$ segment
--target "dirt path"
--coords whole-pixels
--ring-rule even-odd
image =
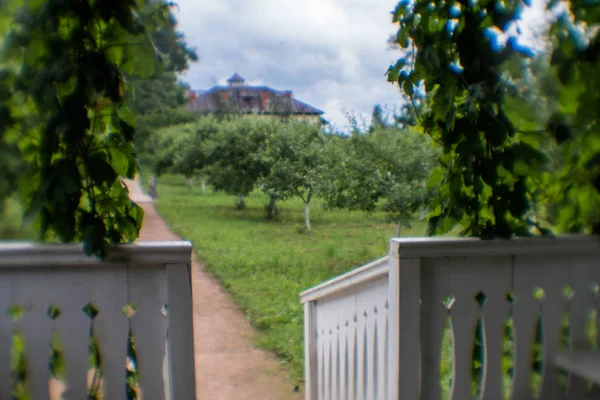
[[[292,392],[294,384],[280,367],[279,363],[274,356],[252,346],[255,333],[242,313],[220,286],[204,269],[194,256],[192,274],[193,284],[194,322],[197,398],[201,400],[300,400],[303,394]],[[143,193],[137,181],[126,181],[130,191],[130,197],[144,209],[145,215],[140,240],[150,241],[179,240],[156,211],[152,203],[152,199]]]

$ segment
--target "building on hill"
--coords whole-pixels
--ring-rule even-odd
[[[189,101],[187,106],[190,111],[201,113],[230,113],[253,114],[268,116],[289,117],[319,123],[324,121],[321,116],[324,112],[294,98],[291,91],[279,91],[266,86],[247,86],[244,79],[236,73],[227,80],[228,86],[215,86],[208,90],[202,91],[189,91]]]

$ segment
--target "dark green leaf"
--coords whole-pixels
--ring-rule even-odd
[[[405,81],[403,84],[403,89],[407,96],[412,97],[414,93],[414,89],[413,84],[409,81]]]
[[[114,181],[118,177],[112,166],[104,159],[102,155],[97,153],[88,158],[88,173],[92,180],[95,184],[100,185]]]
[[[135,130],[132,126],[122,119],[119,120],[120,124],[121,131],[127,141],[132,141],[134,138],[135,134]]]

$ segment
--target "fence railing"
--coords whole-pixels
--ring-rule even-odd
[[[61,355],[64,373],[64,399],[87,399],[90,387],[90,368],[96,369],[94,375],[104,399],[127,399],[126,386],[135,386],[144,399],[196,399],[195,384],[192,317],[191,264],[191,245],[186,242],[154,242],[116,246],[103,261],[85,256],[80,245],[0,244],[0,372],[0,398],[11,398],[17,380],[22,379],[31,399],[42,400],[54,396],[49,369],[49,353],[56,337],[61,344]],[[18,352],[22,353],[25,375],[18,378],[15,374]],[[90,347],[96,352],[97,366],[90,366]],[[15,334],[21,338],[22,348],[15,352]],[[134,382],[127,382],[126,374],[133,377]]]
[[[305,391],[308,399],[325,399],[388,398],[389,334],[388,269],[388,256],[303,293],[305,324]]]
[[[389,257],[360,268],[301,294],[305,307],[306,399],[411,399],[436,400],[445,397],[457,400],[479,399],[582,399],[599,397],[600,371],[600,355],[593,350],[599,346],[600,314],[600,238],[575,236],[552,239],[531,238],[508,241],[482,241],[474,239],[392,239]]]

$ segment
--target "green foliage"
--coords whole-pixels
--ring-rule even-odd
[[[550,59],[551,70],[560,83],[554,86],[559,91],[559,106],[546,122],[546,129],[559,145],[562,164],[555,178],[554,187],[559,196],[556,203],[555,224],[563,231],[577,232],[586,231],[600,232],[600,144],[599,118],[597,111],[600,104],[600,78],[597,73],[600,68],[600,33],[596,28],[600,17],[598,6],[580,2],[573,2],[571,8],[572,14],[564,14],[551,26],[550,35],[554,45]]]
[[[321,178],[324,172],[324,154],[323,149],[326,142],[326,138],[319,126],[301,122],[290,121],[281,124],[267,138],[265,145],[257,155],[268,167],[268,173],[260,181],[261,189],[269,193],[276,193],[280,198],[285,199],[297,195],[306,203],[310,202],[310,197],[315,194]]]
[[[178,81],[177,75],[172,72],[161,72],[147,79],[131,79],[133,88],[131,102],[131,109],[138,115],[151,116],[155,112],[160,113],[162,109],[173,110],[185,104],[188,100],[187,93],[188,88]]]
[[[434,191],[425,184],[430,175],[436,152],[428,138],[412,130],[385,125],[384,117],[365,134],[356,132],[349,137],[324,132],[320,126],[292,120],[279,120],[237,116],[219,120],[207,115],[195,122],[159,129],[150,138],[148,147],[154,153],[144,156],[157,176],[167,171],[183,175],[188,179],[201,174],[216,190],[239,197],[238,205],[243,206],[242,199],[257,187],[271,198],[266,208],[269,219],[276,217],[276,202],[298,195],[306,204],[306,230],[310,231],[310,202],[316,196],[322,197],[329,208],[343,208],[372,212],[379,202],[394,222],[406,222],[414,218],[414,214],[424,208]]]
[[[324,149],[329,138],[323,132],[320,126],[307,123],[289,120],[278,125],[271,135],[267,136],[265,146],[257,153],[257,158],[266,168],[266,172],[259,180],[259,187],[273,199],[287,199],[293,196],[299,196],[305,204],[305,230],[311,232],[310,215],[310,203],[313,196],[318,195],[322,184],[323,177],[327,174]]]
[[[156,135],[152,136],[149,147],[152,149],[152,154],[146,156],[148,163],[152,168],[154,175],[160,175],[168,171],[184,175],[186,178],[190,178],[201,171],[208,164],[208,160],[205,149],[206,141],[218,133],[218,126],[216,120],[209,116],[201,119],[196,122],[185,123],[163,128],[158,131]],[[181,114],[185,116],[189,114]]]
[[[390,220],[399,223],[406,223],[414,218],[415,213],[424,209],[431,198],[434,190],[426,185],[433,169],[436,158],[436,151],[427,137],[411,129],[403,129],[376,122],[367,133],[354,132],[348,137],[334,137],[329,143],[326,150],[327,175],[323,177],[321,196],[326,200],[328,207],[372,212],[379,204],[388,214]]]
[[[154,154],[145,156],[156,175],[168,172],[184,175],[188,180],[197,175],[204,177],[208,180],[214,189],[243,198],[253,190],[259,177],[267,173],[265,165],[256,155],[260,148],[264,146],[266,137],[277,123],[258,119],[235,117],[218,121],[214,116],[205,116],[194,122],[167,127],[159,130],[151,138],[149,147],[155,149]]]
[[[36,238],[36,230],[23,217],[24,210],[22,204],[17,195],[14,195],[3,200],[2,211],[0,214],[0,240],[31,240]]]
[[[265,161],[257,157],[257,153],[266,145],[266,141],[274,126],[277,122],[248,117],[235,117],[218,122],[218,133],[210,138],[206,144],[205,150],[209,165],[206,169],[206,174],[211,185],[217,190],[231,195],[246,196],[254,189],[258,179],[266,174],[268,170]]]
[[[0,217],[5,211],[4,200],[10,197],[14,194],[14,189],[17,185],[19,176],[21,172],[27,166],[19,156],[18,147],[14,144],[1,144],[2,135],[0,135],[0,171],[2,171],[2,179],[0,179]]]
[[[161,154],[164,150],[159,142],[162,140],[161,129],[172,126],[189,123],[198,120],[197,115],[182,108],[177,108],[173,109],[167,108],[156,110],[149,114],[136,117],[136,141],[135,146],[139,156],[140,163],[144,166],[153,166],[157,157],[161,158]]]
[[[198,57],[194,50],[187,47],[183,34],[176,30],[177,23],[169,8],[173,3],[145,1],[140,11],[140,20],[147,26],[153,27],[149,32],[159,57],[162,68],[146,78],[133,75],[127,77],[132,86],[130,103],[132,110],[138,115],[146,115],[166,109],[173,109],[186,103],[188,87],[178,81],[178,74],[188,69],[190,61],[197,61]]]
[[[504,3],[502,8],[490,0],[469,3],[419,0],[415,2],[400,2],[393,13],[393,20],[400,25],[395,41],[407,54],[388,69],[388,81],[397,83],[411,101],[418,94],[427,98],[426,107],[417,116],[424,131],[443,147],[439,168],[431,182],[440,186],[440,197],[432,204],[429,221],[431,234],[445,232],[457,223],[465,227],[463,234],[490,238],[532,234],[534,226],[539,234],[548,234],[552,225],[559,231],[590,231],[597,228],[600,221],[599,195],[600,159],[597,118],[599,80],[597,76],[600,42],[598,30],[592,27],[598,22],[597,6],[583,2],[571,3],[570,13],[564,13],[552,23],[547,43],[552,48],[550,60],[539,56],[533,64],[524,62],[534,54],[512,37],[504,44],[498,43],[497,32],[507,31],[518,17],[523,6],[519,1]]]
[[[297,295],[307,288],[386,254],[389,246],[389,237],[395,233],[395,225],[387,223],[385,213],[378,211],[366,216],[362,212],[341,210],[324,211],[316,197],[313,218],[314,230],[312,235],[298,235],[295,230],[304,226],[302,215],[304,204],[297,196],[280,203],[277,221],[265,220],[263,208],[270,198],[257,190],[248,197],[246,210],[237,210],[230,206],[236,197],[217,193],[202,193],[200,188],[189,189],[181,176],[167,175],[159,178],[160,196],[157,201],[157,209],[175,232],[194,243],[195,250],[209,271],[217,277],[223,286],[246,313],[250,322],[259,331],[258,344],[277,353],[290,368],[291,377],[300,381],[303,375],[303,311]],[[426,228],[424,223],[415,221],[411,229],[403,230],[403,235],[424,235]]]
[[[440,161],[442,168],[435,177],[442,182],[439,200],[433,204],[430,220],[432,232],[441,232],[459,222],[465,227],[465,234],[490,237],[497,236],[506,237],[515,232],[526,234],[528,226],[525,215],[530,208],[526,187],[527,173],[517,174],[510,164],[522,153],[537,154],[534,149],[515,138],[516,129],[506,116],[503,101],[510,87],[501,76],[502,66],[513,55],[511,51],[494,51],[486,31],[502,20],[502,27],[516,15],[513,3],[502,10],[503,19],[494,20],[500,13],[495,11],[492,0],[467,6],[443,2],[429,3],[418,1],[412,6],[402,3],[395,9],[394,20],[400,24],[397,41],[404,48],[413,46],[413,60],[400,60],[388,72],[388,79],[399,84],[411,99],[420,85],[431,96],[428,109],[422,117],[421,123],[425,131],[444,148]],[[459,21],[453,30],[447,24],[453,17]],[[463,66],[458,72],[456,65]]]
[[[128,199],[127,190],[120,177],[134,177],[138,168],[133,147],[135,132],[133,114],[123,101],[128,88],[124,74],[137,74],[143,77],[151,76],[159,67],[154,45],[147,34],[154,26],[143,23],[136,11],[143,2],[131,0],[114,2],[48,0],[43,2],[25,2],[9,1],[2,5],[0,27],[6,33],[2,40],[0,56],[0,148],[2,152],[16,152],[24,165],[17,168],[22,197],[27,203],[27,214],[37,216],[42,239],[54,234],[63,242],[83,241],[85,254],[103,257],[111,244],[133,240],[137,237],[143,216],[142,210]],[[155,7],[165,9],[166,5],[162,3]]]

